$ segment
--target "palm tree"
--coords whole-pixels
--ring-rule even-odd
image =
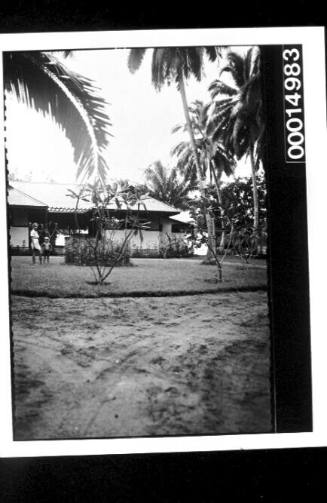
[[[186,125],[190,140],[191,145],[193,152],[199,186],[204,202],[205,198],[205,183],[191,123],[188,106],[185,87],[185,81],[192,75],[199,81],[202,77],[203,62],[205,53],[212,62],[221,54],[220,49],[215,47],[164,47],[153,49],[152,58],[152,83],[159,92],[164,84],[168,84],[175,83],[181,95]],[[132,73],[139,69],[142,63],[146,50],[145,48],[136,48],[130,50],[128,61],[128,67]],[[211,227],[210,222],[210,215],[204,206],[204,211],[208,224],[208,228]]]
[[[220,71],[220,75],[227,72],[231,75],[234,86],[219,79],[213,82],[209,88],[213,101],[208,128],[214,141],[219,140],[223,143],[227,151],[238,160],[245,156],[250,156],[253,191],[254,217],[254,232],[258,232],[259,222],[259,208],[256,177],[256,173],[262,159],[262,141],[264,130],[264,123],[262,105],[260,59],[260,52],[258,47],[251,47],[244,56],[232,51],[227,54],[227,61]]]
[[[210,105],[204,105],[202,101],[197,100],[189,106],[190,117],[192,128],[195,134],[195,142],[202,169],[202,175],[205,180],[209,176],[211,185],[213,179],[216,190],[217,197],[220,209],[222,224],[224,220],[224,210],[221,192],[221,179],[223,174],[230,176],[234,172],[235,162],[232,156],[227,153],[221,142],[213,141],[208,132],[208,109]],[[197,172],[195,168],[195,161],[193,151],[189,141],[182,141],[172,149],[172,155],[178,157],[177,166],[187,179],[194,181],[197,177]],[[173,132],[184,130],[187,126],[183,125],[174,127]],[[225,234],[222,232],[220,248],[224,247]],[[214,238],[215,232],[212,238]]]
[[[205,180],[209,176],[211,184],[213,179],[215,184],[219,203],[222,207],[221,193],[220,188],[222,174],[229,176],[234,172],[235,162],[233,158],[226,150],[221,142],[213,141],[208,131],[208,109],[211,104],[205,105],[197,99],[189,108],[190,120],[193,131],[194,131],[195,143],[201,168],[202,179]],[[196,164],[193,150],[189,141],[182,141],[172,149],[171,154],[178,159],[177,166],[183,175],[188,179],[194,180],[197,176]],[[178,125],[173,128],[173,133],[180,131],[185,131],[187,125]]]
[[[146,169],[145,174],[150,195],[162,201],[179,209],[185,209],[187,206],[189,192],[193,189],[191,182],[183,179],[179,179],[176,168],[172,168],[170,171],[165,167],[164,167],[160,161],[156,161]]]
[[[6,91],[14,94],[19,101],[24,103],[47,116],[53,117],[58,124],[64,130],[74,149],[74,159],[78,166],[77,176],[89,177],[96,172],[104,184],[107,167],[104,157],[104,150],[108,144],[109,133],[108,128],[111,124],[105,109],[107,103],[100,95],[92,81],[66,68],[53,53],[43,52],[11,52],[4,54],[4,86]]]

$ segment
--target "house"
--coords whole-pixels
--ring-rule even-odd
[[[80,228],[85,235],[92,235],[92,223],[91,219],[93,206],[91,202],[81,200],[76,210],[76,200],[69,195],[69,191],[78,192],[80,186],[75,184],[40,183],[32,182],[10,182],[8,189],[8,210],[10,237],[10,246],[12,251],[24,250],[28,252],[30,246],[29,239],[29,230],[32,222],[36,222],[50,229],[50,234],[55,225],[59,231],[55,244],[57,253],[64,253],[65,238],[74,234]],[[141,198],[144,205],[140,209],[140,216],[149,222],[149,229],[143,232],[143,241],[137,236],[133,236],[130,245],[132,254],[138,252],[144,255],[154,255],[158,254],[160,242],[167,235],[173,234],[183,239],[188,223],[176,221],[176,217],[180,214],[180,210],[146,195]],[[114,201],[109,207],[112,216],[121,219],[126,213],[126,207],[122,206],[118,209]],[[115,239],[119,239],[124,232],[118,229],[115,233]]]
[[[48,207],[46,203],[34,198],[11,185],[8,188],[7,196],[8,208],[8,221],[10,237],[10,247],[20,247],[24,249],[29,248],[29,234],[30,222],[42,222],[46,221]]]
[[[172,220],[172,232],[175,233],[189,233],[191,228],[195,225],[195,221],[194,220],[191,216],[189,211],[183,211],[175,215],[171,216],[169,220]]]

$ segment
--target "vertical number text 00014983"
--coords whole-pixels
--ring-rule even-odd
[[[303,82],[302,61],[302,48],[299,44],[298,46],[283,46],[283,50],[282,54],[283,60],[283,81],[284,103],[284,123],[285,145],[285,161],[294,163],[305,162],[305,147],[304,124]]]

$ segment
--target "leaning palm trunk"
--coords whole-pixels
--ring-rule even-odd
[[[203,175],[201,170],[199,158],[195,142],[194,135],[189,114],[189,110],[186,96],[185,85],[183,76],[181,76],[179,80],[179,89],[181,94],[183,105],[184,112],[187,128],[189,134],[191,145],[194,155],[199,183],[199,187],[201,195],[204,201],[206,196],[205,189],[205,184]],[[204,215],[206,220],[208,235],[208,245],[206,258],[204,263],[209,263],[214,260],[214,256],[213,251],[216,247],[215,228],[214,220],[204,203],[203,208]]]
[[[222,252],[223,252],[224,248],[225,248],[226,236],[226,232],[224,228],[222,228],[221,239],[220,238],[219,251]]]
[[[216,243],[215,222],[213,217],[212,217],[208,211],[207,210],[205,215],[207,227],[208,237],[207,254],[204,262],[207,263],[214,263],[215,259]]]
[[[214,177],[216,190],[218,202],[220,208],[221,218],[221,222],[222,232],[219,247],[219,251],[223,251],[225,247],[226,235],[224,227],[224,213],[223,204],[220,186],[220,176],[219,179],[215,171],[215,168],[212,162],[211,162],[213,177]]]
[[[255,237],[257,237],[259,226],[259,210],[258,191],[257,186],[256,169],[256,165],[254,157],[253,146],[251,146],[250,151],[251,168],[252,180],[253,199],[254,217],[254,222],[253,229]]]

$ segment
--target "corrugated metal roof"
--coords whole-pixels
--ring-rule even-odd
[[[77,201],[73,198],[68,196],[70,189],[77,193],[79,189],[79,185],[75,184],[40,183],[34,182],[12,182],[12,184],[15,188],[20,190],[29,195],[33,198],[45,201],[51,212],[51,208],[61,208],[74,209]],[[91,207],[91,204],[80,200],[79,209],[87,209]]]
[[[166,212],[167,213],[175,214],[179,213],[180,210],[176,209],[176,208],[156,199],[149,196],[145,196],[141,198],[146,208],[146,211]]]
[[[54,214],[63,213],[68,214],[66,213],[72,214],[76,212],[76,213],[81,214],[86,213],[90,210],[86,209],[80,209],[78,208],[77,210],[72,208],[62,208],[50,207],[48,211],[49,214]]]
[[[25,192],[35,199],[41,198],[45,201],[49,208],[49,212],[73,212],[75,209],[76,199],[68,195],[70,190],[74,191],[76,194],[80,190],[81,186],[77,184],[35,183],[37,182],[13,182],[12,185],[17,189]],[[165,203],[148,196],[143,196],[141,199],[145,206],[146,211],[142,205],[139,211],[157,212],[173,214],[179,213],[179,210]],[[92,208],[93,206],[91,202],[81,200],[79,203],[79,208],[80,212],[85,211]],[[113,200],[109,206],[109,209],[118,209],[116,204]],[[120,210],[126,209],[126,205],[122,203]]]
[[[9,205],[35,207],[47,207],[47,204],[42,202],[39,200],[34,198],[18,189],[11,186],[8,191],[8,201]]]

